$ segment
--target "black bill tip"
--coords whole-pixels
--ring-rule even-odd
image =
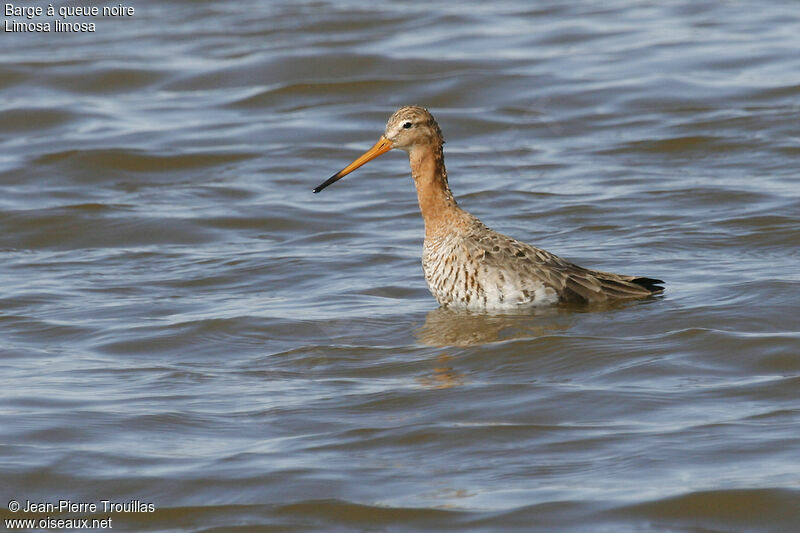
[[[313,193],[318,193],[342,177],[340,173],[336,173],[324,182],[312,190]]]

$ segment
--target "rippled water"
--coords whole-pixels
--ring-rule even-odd
[[[0,254],[0,514],[2,518],[111,517],[120,531],[792,531],[800,521],[800,180],[800,11],[794,2],[509,2],[496,3],[379,2],[139,2],[131,19],[98,19],[95,34],[3,33],[0,69]],[[451,185],[461,204],[494,228],[587,266],[661,278],[668,283],[663,297],[607,309],[549,309],[516,316],[465,315],[435,308],[418,264],[423,230],[405,156],[391,152],[317,196],[310,189],[373,144],[394,108],[409,102],[429,106],[444,130]],[[154,512],[38,514],[8,511],[10,501],[149,502]]]

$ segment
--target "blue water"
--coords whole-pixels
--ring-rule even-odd
[[[134,17],[96,19],[97,32],[81,34],[0,33],[0,185],[0,519],[46,517],[9,510],[10,502],[146,502],[155,511],[50,514],[58,518],[112,518],[114,531],[607,531],[612,532],[791,531],[800,522],[799,300],[800,188],[797,181],[800,15],[793,2],[529,3],[514,0],[500,3],[136,2]],[[661,297],[609,309],[547,309],[515,316],[468,315],[439,309],[424,284],[420,261],[423,228],[405,153],[389,152],[316,196],[310,190],[375,143],[393,109],[408,103],[427,105],[444,131],[450,183],[459,203],[491,227],[588,267],[664,278],[667,290]]]

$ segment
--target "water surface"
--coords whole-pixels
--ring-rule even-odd
[[[8,511],[8,501],[153,502],[156,511],[113,514],[114,531],[670,531],[790,531],[800,522],[800,327],[800,187],[797,176],[800,141],[800,12],[793,2],[509,2],[496,3],[380,2],[137,2],[134,18],[98,20],[95,34],[3,34],[0,68],[0,428],[1,518],[41,517]],[[460,203],[492,227],[589,267],[661,278],[668,284],[663,297],[604,309],[549,309],[513,316],[480,316],[437,309],[420,272],[422,225],[404,153],[390,152],[316,196],[311,189],[374,143],[396,106],[427,105],[442,126],[451,185]]]

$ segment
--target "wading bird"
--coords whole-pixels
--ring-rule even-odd
[[[500,311],[560,303],[592,304],[644,298],[663,292],[663,280],[610,273],[580,267],[546,251],[524,243],[490,229],[477,218],[459,207],[449,187],[443,153],[443,136],[435,119],[424,107],[407,106],[399,109],[389,119],[384,133],[373,147],[313,190],[317,193],[369,161],[394,148],[407,152],[425,226],[422,266],[429,289],[442,307],[478,311]]]

